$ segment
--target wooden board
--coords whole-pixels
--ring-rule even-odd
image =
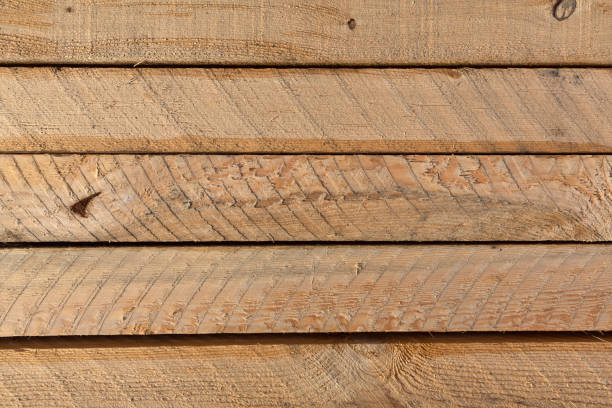
[[[612,3],[608,0],[564,0],[560,8],[555,9],[556,0],[447,0],[443,1],[341,0],[330,2],[326,0],[271,0],[264,2],[253,0],[176,0],[160,2],[133,0],[116,1],[64,0],[16,0],[2,3],[0,7],[0,63],[39,64],[177,64],[302,65],[306,64],[345,65],[518,65],[610,65],[612,61]]]
[[[0,251],[0,336],[27,336],[115,334],[344,332],[369,331],[511,331],[612,330],[612,245],[416,245],[350,246],[249,246],[60,248],[7,248]]]
[[[0,240],[5,242],[214,241],[480,241],[506,240],[539,241],[545,240],[606,241],[612,240],[612,170],[608,156],[387,156],[367,155],[329,156],[115,155],[0,155]]]
[[[250,406],[265,407],[321,407],[378,406],[411,407],[447,406],[466,407],[609,407],[612,391],[612,346],[610,334],[593,336],[564,334],[531,336],[459,335],[437,337],[396,335],[354,336],[347,338],[334,336],[147,337],[80,338],[1,340],[0,345],[0,396],[5,407],[106,407],[129,406],[164,407],[191,406],[222,407]]]
[[[465,153],[608,153],[612,152],[612,69],[286,69],[190,69],[0,68],[0,152],[75,152],[178,152],[357,153]]]

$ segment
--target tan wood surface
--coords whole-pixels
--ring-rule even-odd
[[[17,339],[0,341],[0,393],[5,407],[185,407],[301,407],[306,406],[329,407],[378,406],[411,407],[451,406],[474,407],[608,407],[612,396],[612,348],[609,335],[468,335],[431,337],[426,335],[313,336],[165,337],[60,338],[54,339]]]
[[[224,69],[0,68],[0,151],[21,153],[64,152],[74,153],[107,152],[182,152],[353,153],[357,152],[408,153],[498,153],[519,152],[542,153],[612,153],[612,69]]]
[[[612,174],[609,156],[388,156],[366,155],[331,156],[115,155],[0,155],[0,241],[8,242],[211,241],[480,241],[506,240],[538,241],[547,240],[608,241],[612,239]]]
[[[153,334],[330,332],[385,331],[543,331],[612,330],[612,245],[410,245],[350,246],[253,246],[58,248],[14,248],[0,249],[0,336],[15,336]]]
[[[325,64],[372,65],[416,64],[445,65],[528,65],[532,64],[577,65],[610,65],[612,61],[612,3],[608,0],[563,0],[563,8],[555,10],[556,0],[449,0],[441,1],[341,0],[330,2],[326,0],[272,0],[264,2],[253,0],[173,0],[169,1],[111,0],[15,0],[2,2],[0,8],[0,63],[139,64],[196,64],[279,65]],[[568,17],[560,22],[557,18],[563,14]]]
[[[612,399],[612,297],[612,107],[612,0],[337,0],[167,0],[9,0],[0,3],[0,406],[5,407],[452,407],[609,407]]]

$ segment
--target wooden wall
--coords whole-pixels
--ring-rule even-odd
[[[0,2],[0,402],[7,407],[322,406],[607,407],[612,401],[612,149],[612,0],[447,0],[443,1],[203,0],[142,1],[14,0]]]

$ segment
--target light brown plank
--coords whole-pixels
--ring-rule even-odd
[[[355,336],[348,338],[335,336],[145,337],[81,338],[0,340],[0,396],[5,407],[116,407],[121,406],[154,407],[202,406],[209,407],[358,407],[381,406],[404,407],[608,407],[612,396],[612,348],[609,335],[563,335],[552,336],[450,335],[437,337],[397,335]]]
[[[612,174],[609,156],[360,156],[275,156],[169,155],[142,156],[130,155],[26,155],[0,155],[0,241],[8,242],[207,241],[433,241],[552,240],[607,241],[612,239]]]
[[[567,19],[559,22],[554,15],[555,0],[509,0],[492,2],[488,0],[403,1],[381,0],[350,1],[302,0],[272,0],[264,2],[253,0],[174,0],[170,1],[108,0],[103,1],[75,0],[15,0],[1,3],[0,11],[0,63],[141,64],[209,64],[266,65],[340,64],[359,65],[430,64],[437,65],[500,64],[610,65],[612,61],[612,5],[609,0],[575,0],[576,5]],[[574,0],[562,0],[569,6]]]
[[[160,69],[0,68],[0,151],[22,153],[66,152],[71,153],[110,152],[185,152],[352,153],[359,152],[404,153],[496,153],[530,152],[535,153],[612,153],[612,69],[336,69]]]
[[[63,248],[14,248],[0,249],[0,336],[16,336],[150,334],[334,332],[379,331],[515,331],[612,330],[612,245],[408,245],[382,246],[298,246]]]

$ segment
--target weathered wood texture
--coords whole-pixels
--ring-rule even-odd
[[[0,250],[0,336],[25,336],[117,334],[345,332],[366,331],[419,331],[612,330],[612,246],[608,245],[429,245],[387,246],[310,246],[62,248],[16,248]]]
[[[612,170],[608,156],[379,156],[373,155],[323,156],[121,155],[0,155],[0,241],[8,242],[185,241],[402,241],[553,240],[606,241],[612,239]]]
[[[62,152],[75,153],[106,152],[182,152],[353,153],[357,152],[402,153],[492,153],[524,152],[537,153],[612,153],[612,69],[337,69],[164,69],[0,68],[0,152]]]
[[[438,337],[397,335],[355,336],[348,338],[328,336],[153,337],[136,337],[37,339],[0,340],[0,394],[4,407],[175,407],[179,406],[216,407],[366,407],[373,406],[418,407],[446,406],[479,407],[608,407],[612,397],[612,336],[566,335],[552,336],[447,335]]]
[[[264,2],[253,0],[175,0],[162,2],[133,0],[19,0],[0,3],[0,63],[171,64],[265,64],[269,65],[336,64],[362,65],[395,64],[500,64],[608,65],[612,63],[612,3],[608,0],[576,0],[574,12],[566,19],[558,22],[553,13],[557,0],[448,0],[442,1],[340,0],[332,2],[325,0],[272,0]],[[563,0],[569,5],[574,0]]]

